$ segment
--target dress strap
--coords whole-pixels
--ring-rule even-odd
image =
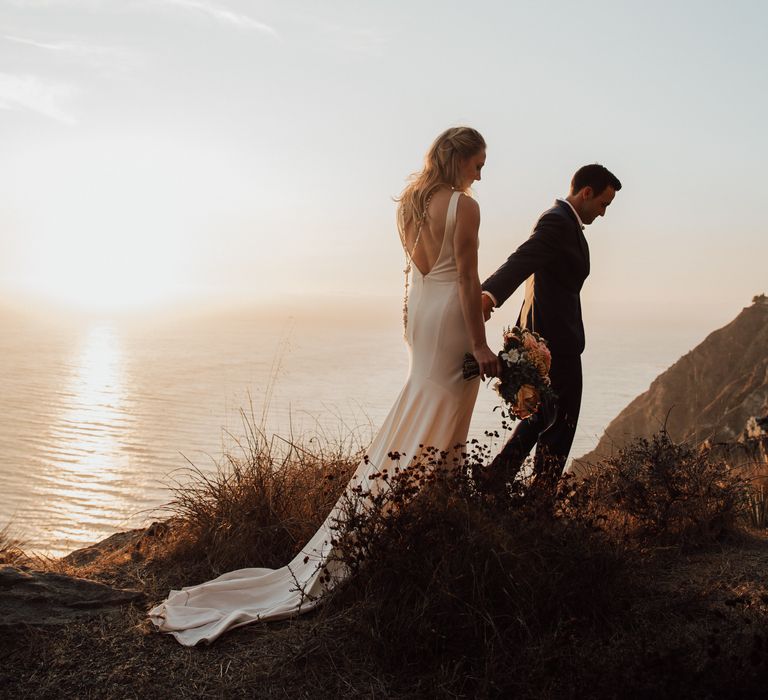
[[[457,205],[460,197],[462,193],[460,190],[454,190],[452,193],[450,202],[449,203],[449,210],[452,209],[455,218],[455,213],[457,209]]]
[[[461,191],[454,191],[451,196],[447,210],[443,240],[441,244],[441,248],[433,269],[441,262],[445,253],[452,255],[453,247],[453,241],[455,230],[457,215],[457,211],[458,203]]]
[[[446,233],[450,230],[452,232],[455,225],[458,202],[461,192],[459,191],[454,191],[451,195],[446,215]]]

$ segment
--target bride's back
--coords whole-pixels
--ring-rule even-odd
[[[412,262],[424,276],[429,273],[438,261],[444,239],[447,215],[452,193],[451,189],[446,187],[436,191],[430,199],[425,218],[422,223],[419,235],[416,223],[411,219],[404,231],[405,243],[410,254],[412,250]]]

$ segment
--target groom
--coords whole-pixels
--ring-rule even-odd
[[[569,196],[556,200],[553,207],[542,214],[528,239],[482,285],[484,317],[487,321],[494,308],[500,307],[523,282],[527,280],[525,301],[516,323],[537,332],[547,340],[552,356],[550,377],[557,400],[555,406],[543,406],[531,417],[519,422],[505,446],[489,467],[482,481],[487,490],[495,490],[514,479],[530,450],[536,445],[534,473],[539,486],[553,487],[562,473],[574,438],[581,403],[582,385],[581,357],[585,344],[579,293],[590,270],[588,245],[582,229],[604,214],[621,186],[620,180],[600,164],[582,166],[573,176]]]

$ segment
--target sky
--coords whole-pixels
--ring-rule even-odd
[[[248,305],[360,303],[400,309],[403,259],[394,222],[394,200],[435,136],[449,125],[468,124],[480,130],[488,144],[486,167],[474,190],[482,211],[480,274],[487,277],[529,234],[538,215],[566,192],[572,173],[584,163],[601,162],[624,183],[606,216],[587,228],[593,268],[582,297],[589,310],[673,318],[693,314],[728,319],[768,287],[764,168],[768,158],[768,52],[765,47],[768,6],[765,2],[657,1],[439,1],[71,0],[0,0],[0,306],[52,303],[78,310],[148,309],[172,303]]]

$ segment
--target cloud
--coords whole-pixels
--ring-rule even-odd
[[[275,28],[267,24],[257,21],[250,17],[218,6],[204,0],[161,0],[163,3],[177,6],[205,14],[223,23],[233,25],[245,29],[254,30],[277,37],[280,37]]]
[[[138,67],[142,62],[141,58],[135,53],[124,49],[91,44],[83,42],[69,40],[44,42],[18,36],[4,35],[5,40],[26,46],[30,46],[39,49],[78,60],[85,60],[91,65],[96,65],[115,68],[130,69]]]
[[[324,41],[336,48],[345,51],[375,55],[380,55],[382,49],[387,43],[387,38],[376,30],[351,26],[330,21],[322,18],[305,15],[295,18],[299,21],[310,26],[315,33],[315,39],[322,37]]]
[[[9,41],[55,52],[68,53],[79,56],[88,56],[101,55],[114,52],[114,50],[103,47],[89,45],[72,41],[47,42],[41,42],[21,37],[9,35],[4,35],[4,38]]]
[[[0,73],[0,109],[21,109],[31,111],[66,124],[73,125],[77,123],[76,118],[60,106],[60,101],[70,98],[76,93],[76,89],[70,85],[58,83],[48,83],[32,75],[17,75],[5,73]]]
[[[385,38],[375,31],[366,29],[356,29],[339,27],[335,29],[341,39],[340,46],[347,51],[369,53],[375,55],[380,54],[382,48],[386,42]]]
[[[157,4],[170,5],[206,15],[222,23],[249,30],[254,30],[279,38],[279,34],[275,28],[263,22],[258,21],[247,15],[230,10],[210,0],[149,0],[149,2],[117,3],[110,3],[103,0],[4,0],[18,6],[25,7],[30,5],[47,7],[52,5],[67,6],[80,6],[96,11],[108,9],[133,10],[144,8],[150,4]]]

